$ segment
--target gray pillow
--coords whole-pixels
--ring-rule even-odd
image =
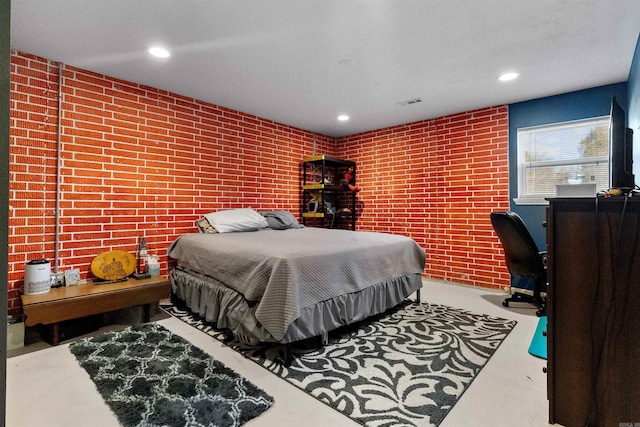
[[[262,212],[262,214],[265,218],[267,222],[269,227],[273,229],[281,230],[293,228],[301,228],[305,226],[299,224],[295,217],[290,212],[286,211],[273,211],[271,212]]]

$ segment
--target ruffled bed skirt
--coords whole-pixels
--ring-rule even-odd
[[[255,317],[257,303],[248,301],[240,294],[212,278],[193,271],[178,267],[172,270],[170,276],[173,295],[184,302],[189,309],[220,329],[228,329],[238,339],[251,344],[262,342],[273,342],[288,343],[324,334],[339,327],[353,323],[383,312],[399,304],[423,286],[420,274],[414,274],[375,284],[361,291],[343,295],[302,308],[300,316],[289,325],[286,333],[281,340],[276,340]]]

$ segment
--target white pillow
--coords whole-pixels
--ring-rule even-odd
[[[263,228],[267,228],[268,224],[266,220],[261,214],[250,208],[241,208],[237,209],[223,210],[203,215],[215,229],[220,233],[243,231],[255,231]]]

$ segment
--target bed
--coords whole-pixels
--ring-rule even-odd
[[[300,226],[290,213],[278,213],[281,222],[268,221],[246,229],[228,231],[222,224],[214,224],[215,231],[181,235],[169,246],[168,255],[178,262],[170,274],[172,293],[192,311],[221,329],[227,329],[237,338],[247,343],[274,342],[285,344],[316,336],[325,336],[329,331],[383,312],[399,304],[421,288],[426,252],[413,240],[404,236],[380,233],[317,228]],[[274,213],[261,213],[263,219]],[[286,215],[286,225],[281,224]]]

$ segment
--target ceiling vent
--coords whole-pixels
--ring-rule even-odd
[[[413,99],[404,101],[399,103],[400,106],[406,106],[415,104],[423,102],[421,98],[415,98]]]

